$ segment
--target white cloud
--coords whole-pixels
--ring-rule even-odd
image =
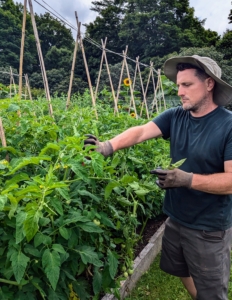
[[[232,30],[232,24],[228,24],[229,21],[228,18],[232,4],[231,0],[190,0],[190,7],[193,7],[195,10],[195,17],[197,17],[201,20],[206,19],[205,26],[206,29],[210,29],[217,32],[221,35],[225,32],[227,28]],[[78,16],[79,20],[82,24],[93,22],[97,14],[90,10],[92,0],[38,0],[38,2],[47,7],[45,3],[49,4],[52,8],[47,8],[53,12],[52,7],[57,13],[58,13],[76,27],[75,11],[77,11]],[[39,4],[32,0],[34,12],[38,14],[43,14],[47,11],[39,5]],[[13,0],[22,3],[25,1],[23,0]],[[81,31],[84,32],[84,26],[82,26]],[[76,33],[73,34],[76,36]]]
[[[190,0],[190,7],[193,7],[195,10],[195,17],[197,17],[201,20],[206,19],[205,25],[205,29],[210,29],[217,32],[221,35],[228,29],[232,30],[232,24],[229,24],[228,16],[229,16],[230,11],[232,8],[232,4],[231,0]]]

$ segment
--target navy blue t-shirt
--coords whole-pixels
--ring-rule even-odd
[[[205,175],[224,172],[224,161],[232,160],[232,113],[222,107],[218,107],[208,114],[202,117],[193,117],[189,111],[185,111],[182,107],[168,109],[153,120],[153,121],[161,130],[164,139],[170,139],[170,155],[173,163],[185,158],[187,159],[179,168],[187,172]],[[224,230],[232,226],[232,195],[217,195],[186,188],[174,188],[167,189],[164,201],[163,211],[174,220],[187,227],[197,229],[213,231]]]

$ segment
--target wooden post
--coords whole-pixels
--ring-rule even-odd
[[[132,85],[130,83],[130,89],[131,97],[133,105],[134,110],[136,117],[137,120],[138,118],[138,117],[135,103],[134,98]],[[129,71],[128,65],[126,60],[126,56],[123,50],[124,59],[126,68],[126,69],[129,82],[131,82]]]
[[[161,74],[161,69],[158,70],[158,74],[160,81],[160,86],[163,99],[164,105],[165,111],[166,109],[166,103],[165,99],[164,94],[162,83]]]
[[[17,93],[16,86],[15,85],[14,78],[11,66],[10,69],[11,83],[12,81],[14,88],[14,92],[16,96]]]
[[[74,76],[75,65],[76,61],[76,53],[77,55],[78,45],[79,38],[78,34],[80,33],[77,32],[76,40],[74,50],[73,56],[72,67],[71,71],[69,87],[67,99],[66,106],[66,110],[67,110],[70,104],[71,93],[73,80]],[[75,14],[77,23],[78,25],[78,18],[77,14]]]
[[[40,62],[42,75],[44,83],[45,91],[47,100],[48,100],[49,111],[51,116],[54,118],[52,105],[51,102],[50,93],[47,78],[46,71],[45,67],[42,53],[40,43],[37,29],[35,19],[33,10],[32,1],[30,0],[28,0],[30,9],[32,24],[36,41],[36,44],[39,58]]]
[[[153,86],[154,94],[154,98],[152,106],[151,113],[152,114],[154,106],[155,104],[156,106],[156,108],[157,114],[159,110],[158,109],[157,96],[156,98],[157,87],[159,86],[157,81],[157,86],[155,86],[154,74],[152,70],[152,78]],[[152,62],[152,66],[153,68],[153,64]],[[159,82],[159,79],[158,80]]]
[[[121,72],[118,86],[116,98],[117,104],[118,102],[118,100],[120,92],[122,79],[124,69],[125,65],[125,62],[123,57]],[[127,45],[125,49],[124,55],[127,55],[128,47]]]
[[[3,126],[1,116],[0,119],[0,136],[2,144],[3,147],[7,147],[7,145],[5,135]],[[5,159],[8,161],[9,161],[9,154],[7,154]]]
[[[102,50],[102,55],[100,64],[100,68],[99,70],[97,82],[95,92],[95,99],[97,99],[97,95],[99,86],[100,80],[102,69],[103,62],[104,58],[104,53]],[[107,37],[105,39],[104,45],[106,45]]]
[[[30,99],[31,101],[32,99],[32,97],[30,87],[28,76],[27,74],[23,75],[25,76],[25,81],[28,92]]]
[[[27,4],[27,0],[24,0],[24,7],[23,16],[22,33],[21,43],[20,58],[19,76],[19,88],[18,92],[19,96],[19,100],[21,100],[22,88],[22,81],[23,63],[24,48],[25,34],[26,20],[26,16],[27,10],[26,12]]]
[[[141,74],[141,72],[139,64],[139,57],[136,58],[136,62],[138,65],[138,71],[141,85],[143,97],[143,102],[141,103],[145,103],[145,105],[147,117],[149,120],[149,113],[147,104],[146,97],[144,90],[143,82]],[[142,110],[143,112],[142,106],[141,104],[141,109],[140,116],[142,116]]]
[[[152,71],[151,67],[150,66],[150,70],[147,83],[145,91],[145,95],[144,93],[145,97],[146,97],[148,89],[149,84]],[[143,101],[141,108],[141,112],[143,110],[144,102]]]
[[[97,113],[95,100],[93,90],[90,76],[87,62],[85,54],[84,46],[83,43],[80,31],[81,26],[81,22],[78,22],[78,35],[79,37],[80,45],[82,52],[84,62],[87,76],[90,92],[91,94],[92,102],[94,109],[96,118],[98,119],[98,115]],[[75,12],[76,16],[76,20],[77,18],[77,12]]]
[[[109,78],[110,83],[113,97],[114,101],[114,106],[115,106],[114,110],[117,114],[118,116],[118,112],[117,101],[115,97],[115,94],[113,85],[112,81],[109,67],[106,54],[105,47],[106,46],[101,39],[103,49],[103,53],[105,60],[107,71]]]

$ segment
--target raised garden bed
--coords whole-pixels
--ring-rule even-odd
[[[137,256],[134,261],[133,270],[133,274],[125,280],[121,282],[120,295],[121,299],[124,299],[132,290],[136,285],[141,276],[147,271],[154,260],[160,251],[161,250],[162,238],[165,226],[165,217],[161,220],[155,221],[150,220],[147,225],[147,230],[144,231],[144,237],[143,242],[139,244],[136,250]],[[115,296],[111,294],[107,294],[100,300],[118,300]],[[155,233],[151,236],[152,229]],[[139,250],[143,247],[141,251]]]

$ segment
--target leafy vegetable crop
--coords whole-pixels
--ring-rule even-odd
[[[43,99],[36,101],[1,100],[0,107],[2,120],[8,147],[0,148],[0,284],[0,299],[42,299],[71,300],[100,299],[103,294],[113,289],[117,292],[119,281],[132,273],[135,245],[143,234],[138,232],[138,226],[144,228],[147,220],[161,213],[163,193],[156,185],[149,171],[160,165],[164,160],[169,161],[168,143],[161,139],[147,141],[139,145],[118,152],[106,159],[96,151],[92,151],[94,146],[83,147],[84,134],[91,133],[97,136],[103,141],[112,137],[131,126],[142,124],[148,121],[143,119],[136,120],[126,113],[115,116],[111,106],[97,106],[99,117],[97,121],[87,97],[74,99],[69,110],[65,112],[65,98],[52,99],[55,120],[48,115],[47,101]]]

